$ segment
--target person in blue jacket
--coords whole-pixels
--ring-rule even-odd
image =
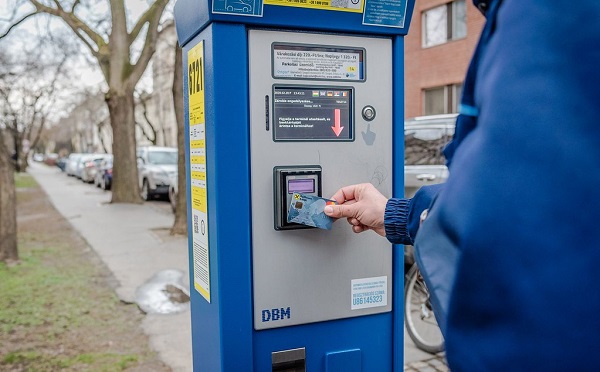
[[[578,371],[597,370],[600,362],[600,273],[600,22],[600,0],[474,0],[475,5],[486,14],[487,20],[465,79],[463,96],[454,139],[445,149],[450,175],[445,185],[423,188],[411,199],[386,199],[369,184],[349,186],[341,189],[333,196],[341,205],[328,207],[325,213],[337,218],[347,218],[355,232],[373,230],[394,243],[414,243],[416,258],[432,295],[435,313],[445,338],[447,360],[452,371]]]

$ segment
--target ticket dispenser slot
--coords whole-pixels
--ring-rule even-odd
[[[295,349],[280,351],[272,353],[272,372],[306,372],[306,352],[304,347]]]
[[[274,230],[287,230],[311,228],[313,227],[287,222],[287,218],[292,200],[293,193],[299,193],[318,196],[322,196],[321,177],[322,167],[314,165],[312,166],[277,166],[273,168],[274,188]]]

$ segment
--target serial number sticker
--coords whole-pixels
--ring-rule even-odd
[[[380,277],[356,279],[351,280],[351,310],[355,310],[367,308],[387,306],[387,276]]]

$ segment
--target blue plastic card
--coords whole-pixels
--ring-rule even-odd
[[[315,196],[297,193],[292,194],[292,201],[289,210],[287,221],[328,230],[332,228],[333,219],[328,216],[323,212],[326,205],[331,205],[338,204],[334,201]]]

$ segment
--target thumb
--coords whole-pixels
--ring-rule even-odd
[[[351,217],[355,217],[357,210],[355,204],[345,205],[329,205],[324,208],[324,213],[329,216],[334,218]]]

